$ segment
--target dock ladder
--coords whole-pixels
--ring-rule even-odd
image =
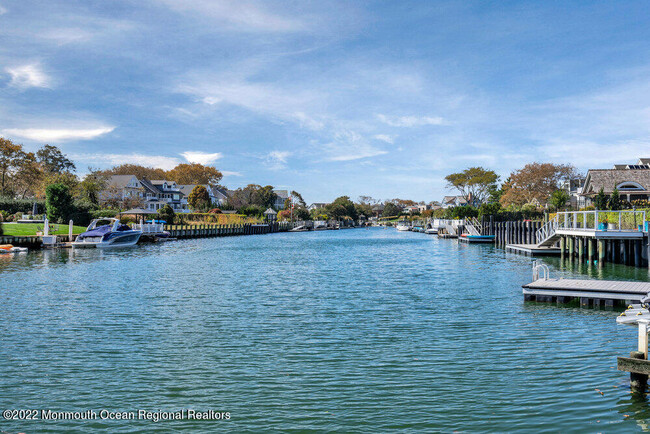
[[[548,280],[550,275],[550,271],[547,265],[542,263],[538,263],[535,259],[532,263],[533,282],[540,280],[540,271],[541,273],[541,280]]]

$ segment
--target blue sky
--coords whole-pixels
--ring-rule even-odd
[[[340,195],[438,200],[446,193],[444,175],[476,164],[496,170],[503,177],[529,161],[571,163],[582,169],[601,168],[650,156],[650,2],[578,2],[296,1],[144,0],[99,2],[0,0],[0,134],[33,150],[45,143],[55,144],[76,161],[82,174],[88,166],[103,168],[126,162],[169,168],[180,162],[195,161],[213,165],[225,173],[224,184],[232,188],[255,183],[299,190],[309,202],[328,201]]]

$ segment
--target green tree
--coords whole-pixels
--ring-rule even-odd
[[[566,190],[562,189],[558,189],[551,194],[550,199],[550,203],[554,206],[556,210],[560,210],[562,208],[566,206],[566,204],[570,199],[570,194]]]
[[[10,181],[13,174],[17,169],[24,154],[22,149],[22,145],[16,144],[9,140],[0,137],[0,195],[5,196],[11,196],[12,192],[10,190]]]
[[[254,198],[254,204],[267,208],[273,206],[278,196],[274,191],[274,186],[268,185],[258,189]]]
[[[89,168],[89,172],[79,184],[79,192],[81,199],[95,206],[99,206],[100,194],[106,187],[107,183],[107,176],[101,171]]]
[[[165,221],[167,225],[168,224],[174,224],[175,217],[175,213],[172,207],[168,204],[159,209],[157,212],[160,219]]]
[[[46,173],[55,173],[72,172],[76,170],[76,167],[73,161],[67,158],[58,147],[45,144],[36,154],[37,160],[41,165],[43,169]]]
[[[458,173],[453,173],[445,177],[449,187],[457,189],[465,200],[470,204],[480,204],[485,200],[491,188],[494,188],[499,178],[494,171],[485,169],[481,167],[472,167]]]
[[[388,217],[399,216],[401,212],[400,208],[392,202],[389,202],[385,204],[382,214],[383,217]]]
[[[46,189],[46,207],[48,219],[53,222],[66,223],[69,219],[70,215],[74,213],[74,208],[72,196],[67,185],[58,183],[49,185]]]
[[[615,188],[612,193],[609,199],[608,204],[608,208],[615,211],[621,209],[622,202],[620,196],[619,192],[617,188]]]
[[[336,199],[330,204],[326,206],[327,213],[333,218],[337,219],[342,218],[349,218],[355,220],[358,218],[357,211],[354,204],[348,196],[341,196]]]
[[[606,210],[608,205],[608,199],[604,192],[604,188],[601,188],[598,193],[594,198],[594,206],[596,210]]]
[[[206,188],[202,185],[196,185],[192,190],[188,196],[188,203],[193,210],[203,210],[207,208],[211,205],[210,198],[209,194]]]

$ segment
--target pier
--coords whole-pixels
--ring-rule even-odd
[[[640,303],[642,299],[646,298],[650,292],[650,282],[641,282],[598,280],[591,280],[556,278],[550,278],[548,267],[544,264],[539,264],[534,260],[533,265],[533,281],[522,286],[525,301],[532,301],[568,303],[578,298],[581,306],[590,306],[598,307],[602,304],[606,307],[613,307],[617,305],[628,305],[634,303]]]

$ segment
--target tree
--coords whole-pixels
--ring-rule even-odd
[[[53,173],[72,172],[76,170],[76,167],[73,161],[67,158],[58,147],[46,144],[41,149],[37,151],[36,156],[39,163],[46,173]]]
[[[495,187],[499,177],[494,171],[485,169],[481,167],[472,167],[458,173],[453,173],[445,177],[449,187],[457,189],[461,195],[470,205],[475,204],[479,204],[483,202],[491,188]]]
[[[207,166],[197,163],[181,163],[166,173],[167,178],[174,181],[179,184],[205,184],[213,187],[217,186],[223,176],[221,172],[212,166]]]
[[[596,210],[603,210],[607,209],[608,203],[608,199],[605,193],[604,194],[604,190],[601,186],[601,188],[598,193],[594,198],[594,206]]]
[[[11,177],[19,164],[21,157],[25,154],[22,150],[22,145],[15,144],[11,141],[0,137],[0,195],[5,196],[13,195],[9,188]]]
[[[211,204],[210,197],[208,192],[206,188],[202,185],[196,185],[192,190],[188,196],[188,203],[192,209],[197,210],[204,210],[208,208]]]
[[[341,196],[336,199],[330,204],[325,207],[329,216],[336,219],[343,218],[349,218],[355,220],[358,218],[357,212],[354,204],[348,196]]]
[[[262,206],[266,208],[273,206],[278,196],[274,191],[274,186],[268,185],[258,189],[254,198],[254,204],[257,205]]]
[[[619,192],[617,188],[614,188],[614,189],[609,199],[608,204],[608,208],[611,210],[616,211],[621,209],[621,200]]]
[[[383,217],[390,217],[399,216],[401,212],[401,210],[398,206],[391,202],[389,202],[385,204],[382,214]]]
[[[59,183],[49,185],[46,189],[46,207],[48,219],[53,222],[64,223],[68,221],[70,216],[74,211],[72,196],[67,185]]]
[[[39,185],[42,181],[44,175],[41,166],[38,162],[34,153],[28,152],[30,153],[24,153],[17,166],[17,168],[13,177],[13,191],[14,195],[23,198],[30,196],[32,197],[37,195]]]
[[[561,181],[572,178],[576,175],[576,168],[570,165],[566,165],[549,163],[528,163],[521,169],[511,173],[509,180],[503,186],[504,193],[501,198],[500,201],[503,206],[514,205],[519,206],[536,202],[545,203],[553,192],[559,189]]]
[[[291,197],[294,199],[294,203],[296,203],[301,206],[306,208],[306,203],[303,198],[301,194],[294,190],[293,189],[290,193]]]
[[[157,213],[158,213],[160,219],[165,221],[168,224],[173,224],[174,222],[175,217],[175,213],[172,207],[168,204],[167,204],[162,207],[163,208],[158,209]]]
[[[158,168],[150,167],[134,164],[123,164],[104,171],[105,175],[133,175],[139,179],[145,178],[151,180],[158,180],[165,179],[167,174],[165,170]]]
[[[82,199],[96,206],[99,206],[100,194],[106,188],[107,180],[107,176],[101,171],[88,167],[89,172],[79,184],[80,195]]]
[[[562,208],[566,206],[566,202],[570,200],[570,194],[566,190],[562,189],[558,189],[551,194],[550,198],[550,202],[558,211]]]

